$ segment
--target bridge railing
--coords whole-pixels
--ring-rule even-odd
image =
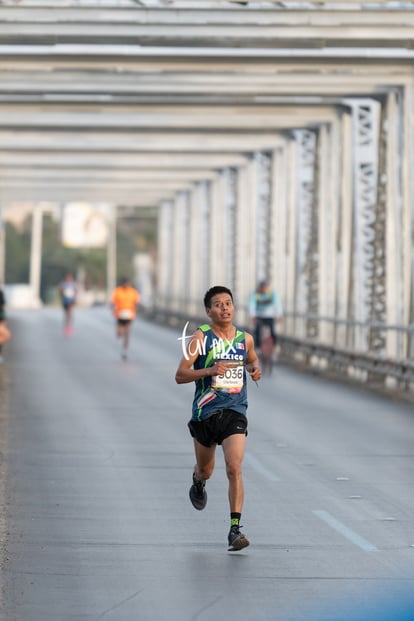
[[[317,338],[299,338],[293,334],[286,333],[280,336],[284,356],[312,368],[317,368],[369,384],[373,384],[414,393],[414,325],[405,326],[384,324],[377,322],[365,322],[297,313],[286,313],[287,318],[310,321],[317,326],[328,323],[335,327],[330,333],[336,335],[342,334],[342,341],[346,332],[346,346],[341,346],[339,342],[325,343]],[[375,337],[380,344],[386,341],[387,333],[394,336],[396,356],[389,356],[380,349],[369,349],[370,337],[375,346]],[[367,343],[366,349],[355,347],[355,343]],[[373,333],[377,336],[372,338]]]

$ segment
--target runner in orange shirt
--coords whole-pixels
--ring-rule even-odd
[[[117,322],[117,337],[122,339],[122,358],[126,361],[128,352],[130,330],[132,321],[136,316],[140,298],[138,291],[132,286],[127,278],[122,278],[119,286],[114,291],[112,295],[111,302],[112,309]]]

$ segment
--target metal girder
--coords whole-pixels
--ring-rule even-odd
[[[296,250],[296,307],[300,313],[316,314],[318,310],[318,265],[319,261],[318,242],[318,231],[317,186],[315,177],[317,165],[317,136],[315,132],[307,130],[296,130],[294,134],[297,152],[297,183]],[[307,337],[317,337],[318,325],[313,320],[308,320],[303,335]]]
[[[173,152],[155,153],[139,152],[115,155],[110,152],[94,152],[92,161],[89,152],[78,151],[66,152],[38,152],[34,161],[32,152],[23,150],[16,153],[0,151],[0,167],[17,169],[21,166],[33,169],[45,169],[53,171],[54,169],[67,170],[79,169],[84,170],[92,169],[103,170],[146,170],[150,169],[159,170],[186,170],[190,172],[196,170],[202,173],[208,170],[217,170],[231,166],[236,167],[244,164],[245,159],[242,155],[234,154],[225,154],[213,151],[204,153],[185,153]]]
[[[203,181],[196,185],[195,196],[196,201],[193,205],[193,214],[196,209],[195,217],[198,217],[198,223],[197,235],[194,239],[194,243],[197,244],[197,249],[200,256],[206,259],[209,255],[210,250],[209,246],[210,240],[209,236],[210,220],[211,190],[211,182]],[[199,295],[193,297],[196,304],[196,308],[199,308],[199,301],[203,292],[207,290],[210,282],[210,267],[208,259],[200,262],[197,267],[196,262],[192,262],[191,269],[193,278],[197,283],[196,293]]]
[[[271,260],[272,256],[270,252],[272,211],[272,181],[271,177],[272,169],[272,153],[259,152],[255,156],[257,185],[256,190],[257,194],[256,227],[256,280],[259,282],[264,279],[269,279],[271,271]]]
[[[3,130],[46,131],[54,132],[61,129],[79,131],[86,129],[91,133],[98,131],[125,131],[129,133],[136,131],[146,131],[157,132],[162,130],[166,133],[188,130],[208,131],[213,130],[221,130],[229,132],[236,130],[241,133],[252,131],[259,132],[289,128],[298,120],[298,108],[293,109],[289,106],[275,106],[262,104],[254,106],[150,106],[123,106],[119,107],[90,105],[89,106],[72,105],[69,111],[52,104],[40,106],[23,104],[19,107],[4,105],[0,109],[3,114],[0,120],[0,136]],[[301,105],[301,122],[306,125],[321,123],[333,117],[332,107],[321,105],[317,106]]]
[[[163,200],[160,205],[159,209],[158,226],[159,257],[158,266],[158,288],[164,298],[157,300],[158,304],[163,305],[168,305],[172,294],[172,274],[173,270],[172,259],[172,237],[171,232],[173,228],[174,215],[173,210],[173,204],[172,200]]]
[[[349,100],[349,104],[352,110],[353,128],[354,196],[354,222],[353,226],[354,238],[353,290],[354,312],[353,318],[358,321],[367,322],[372,320],[373,312],[373,292],[376,287],[375,279],[377,278],[379,266],[375,266],[376,258],[376,236],[380,233],[379,224],[375,222],[377,217],[378,179],[378,167],[380,114],[381,108],[379,103],[372,100]],[[360,330],[358,347],[363,348],[368,345],[365,341],[364,331]],[[383,256],[383,268],[385,267]],[[378,213],[379,218],[383,217]]]
[[[185,152],[204,153],[214,152],[219,153],[234,153],[251,152],[263,149],[271,149],[278,143],[277,134],[251,132],[246,134],[218,132],[191,132],[181,133],[147,132],[121,133],[108,131],[88,134],[79,131],[63,132],[16,132],[0,131],[0,151],[10,151],[15,153],[19,151],[62,152],[78,152],[81,147],[84,153],[104,151],[115,153],[120,152],[161,152],[181,153]]]
[[[376,0],[366,0],[359,2],[351,0],[304,0],[300,1],[288,0],[281,1],[277,0],[65,0],[65,6],[77,8],[81,7],[86,9],[91,7],[102,8],[125,8],[138,6],[148,8],[198,8],[218,9],[223,7],[242,10],[246,7],[261,8],[276,8],[281,10],[314,9],[331,11],[336,8],[347,9],[357,9],[361,10],[382,7],[389,7],[394,10],[414,6],[414,2],[410,1]],[[56,0],[1,0],[0,4],[7,6],[34,7],[56,7]]]
[[[369,285],[370,289],[369,294],[371,303],[370,318],[374,325],[369,329],[368,343],[370,351],[383,353],[386,345],[386,336],[384,330],[379,326],[386,324],[386,262],[385,258],[386,246],[386,222],[387,200],[387,140],[386,117],[384,107],[382,107],[379,121],[378,154],[377,196],[374,217],[370,222],[372,239],[371,256],[372,266]]]
[[[144,192],[140,192],[135,188],[125,189],[123,190],[118,187],[104,188],[100,190],[95,187],[85,187],[83,186],[76,188],[69,185],[63,186],[56,188],[50,187],[46,193],[43,187],[38,189],[34,188],[13,188],[13,192],[6,192],[0,189],[0,202],[6,207],[13,209],[13,205],[20,203],[26,203],[35,204],[41,202],[46,202],[63,204],[67,202],[82,202],[99,203],[103,202],[115,205],[127,205],[131,207],[158,207],[162,200],[173,200],[176,194],[175,190],[168,190],[165,188],[153,188]]]
[[[189,60],[211,61],[211,59],[219,60],[220,64],[230,60],[242,60],[250,62],[256,59],[270,62],[276,59],[288,63],[299,61],[311,66],[317,61],[325,61],[340,60],[346,63],[358,60],[392,62],[410,62],[414,57],[414,49],[402,47],[397,40],[394,45],[378,42],[372,47],[350,46],[328,47],[301,47],[294,44],[290,47],[279,47],[275,42],[268,47],[225,47],[216,45],[211,47],[171,46],[149,46],[112,44],[83,45],[79,44],[32,45],[25,43],[0,45],[0,59],[9,60],[18,58],[29,63],[39,59],[46,59],[50,62],[67,61],[84,63],[85,57],[90,62],[102,61],[112,63],[116,58],[118,63],[131,63],[141,60],[151,63],[160,59],[166,59],[170,62]]]
[[[65,181],[72,184],[83,183],[89,184],[98,183],[108,183],[108,170],[92,169],[84,170],[80,169],[74,170],[36,170],[21,167],[17,169],[0,168],[0,184],[4,182],[12,182],[23,183],[27,182],[40,184],[53,183],[57,181]],[[187,171],[182,169],[158,170],[145,169],[145,170],[114,171],[109,178],[111,182],[121,185],[136,184],[137,187],[143,187],[143,184],[179,182],[184,183],[200,180],[200,173],[207,180],[215,178],[216,173],[210,170],[198,171],[199,170]]]
[[[409,10],[404,10],[404,19],[400,19],[403,8],[399,12],[380,8],[363,13],[356,5],[347,10],[330,12],[297,8],[294,12],[278,10],[271,6],[267,9],[235,11],[231,8],[220,5],[213,10],[202,8],[199,3],[189,8],[165,5],[162,10],[139,6],[119,9],[108,7],[104,9],[81,6],[74,8],[65,6],[50,8],[20,6],[0,8],[0,41],[4,44],[22,41],[26,44],[54,45],[59,44],[113,44],[149,46],[187,46],[191,47],[216,46],[227,48],[244,46],[255,47],[296,47],[344,47],[348,46],[375,47],[384,45],[411,48],[413,41],[414,14]]]
[[[237,203],[237,170],[234,168],[228,168],[224,170],[226,187],[224,211],[225,217],[225,228],[226,232],[225,241],[225,259],[227,268],[226,273],[230,289],[234,287],[236,275],[236,253],[234,241],[236,233]]]
[[[77,103],[75,97],[85,97],[80,103],[88,101],[110,105],[114,98],[130,97],[130,104],[134,104],[134,97],[143,96],[160,96],[185,94],[192,95],[202,94],[207,97],[211,88],[217,89],[220,95],[231,94],[280,95],[283,104],[282,97],[299,93],[304,97],[313,93],[316,101],[315,88],[315,73],[304,70],[287,75],[281,70],[271,74],[261,73],[259,65],[254,75],[236,70],[217,69],[215,73],[201,70],[197,72],[183,71],[178,64],[176,68],[166,72],[161,82],[156,68],[151,72],[139,69],[129,70],[128,75],[108,74],[103,70],[95,72],[85,67],[84,71],[56,68],[51,76],[47,68],[38,67],[31,72],[23,71],[18,67],[0,71],[0,88],[5,102],[14,96],[24,102],[26,97],[31,104],[35,95],[43,95],[42,103],[54,103],[53,96],[60,102],[57,97],[74,96],[73,104]],[[357,77],[350,72],[335,70],[330,71],[327,67],[324,75],[318,76],[318,93],[327,96],[352,88],[372,89],[377,86],[381,88],[380,78],[369,71]],[[384,82],[395,84],[402,79],[394,73],[390,76],[388,67]]]
[[[273,148],[278,142],[277,133],[270,132],[273,122],[275,127],[290,127],[298,113],[282,116],[290,111],[284,108],[262,107],[258,110],[254,108],[211,108],[203,107],[194,109],[169,106],[167,115],[164,107],[151,109],[139,108],[134,112],[127,109],[98,108],[92,109],[86,114],[84,109],[75,107],[65,114],[72,120],[67,121],[67,116],[58,112],[55,118],[52,111],[60,108],[41,108],[27,107],[26,117],[20,119],[19,112],[9,111],[8,122],[14,129],[0,131],[0,152],[13,153],[16,161],[18,151],[23,151],[26,158],[28,150],[35,150],[39,153],[65,153],[67,159],[70,151],[76,151],[71,166],[75,167],[80,148],[90,156],[88,164],[90,169],[95,166],[95,154],[100,152],[123,153],[129,152],[208,153],[235,154],[232,161],[237,164],[237,153]],[[4,200],[15,191],[20,195],[29,195],[31,186],[39,194],[41,187],[41,176],[37,175],[36,183],[27,176],[23,184],[9,169],[9,175],[4,171],[1,193]],[[332,114],[330,107],[304,107],[302,122],[313,124],[321,122]],[[45,197],[55,196],[58,188],[52,181],[56,176],[43,171]],[[121,198],[125,189],[125,183],[120,183],[119,175],[106,173],[107,183],[119,188]],[[82,185],[90,192],[90,183],[77,181],[74,167],[71,172],[74,182],[71,189],[81,190]],[[189,182],[197,180],[195,175],[183,175],[180,180],[186,190]],[[99,197],[105,191],[105,184],[97,184],[96,193]],[[59,187],[63,193],[68,186],[62,174],[62,182]],[[216,125],[221,125],[225,131],[221,133],[210,129]],[[171,187],[164,181],[159,186],[170,192]],[[196,133],[190,129],[201,126],[202,132]],[[89,131],[86,137],[81,130],[82,126]],[[210,178],[207,174],[199,176],[198,180]],[[115,123],[119,125],[118,133],[113,131]],[[135,124],[139,125],[144,132],[137,131]],[[93,133],[90,126],[95,120],[95,125]],[[31,127],[25,127],[30,118]],[[269,110],[268,115],[264,114],[262,110]],[[65,131],[57,131],[61,125]],[[85,159],[79,165],[84,167]],[[184,127],[190,130],[183,133]],[[219,166],[212,163],[215,169]],[[16,124],[19,119],[21,126]]]
[[[17,166],[20,153],[27,159],[30,150],[43,157],[44,167],[36,165],[37,179],[27,174],[22,162],[23,183],[8,167],[3,174],[2,197],[8,199],[14,193],[39,196],[43,187],[47,196],[81,193],[83,188],[90,197],[92,189],[82,176],[82,169],[96,170],[101,152],[113,159],[133,157],[141,152],[160,156],[166,152],[168,161],[182,153],[201,154],[214,152],[228,155],[237,164],[237,153],[250,153],[274,149],[279,131],[300,126],[316,126],[332,119],[335,113],[333,106],[345,88],[343,67],[339,66],[327,74],[323,61],[309,69],[299,60],[292,74],[286,64],[294,62],[294,55],[280,49],[282,65],[269,65],[265,54],[279,51],[246,49],[247,38],[240,50],[200,49],[201,39],[191,53],[182,47],[167,48],[171,31],[180,37],[190,26],[216,36],[214,29],[226,28],[249,37],[256,32],[266,38],[268,29],[283,28],[289,37],[292,29],[306,27],[312,38],[317,29],[331,29],[332,37],[339,26],[354,25],[358,31],[387,23],[387,27],[405,28],[412,18],[403,19],[394,11],[376,11],[366,15],[358,11],[301,11],[250,9],[214,3],[221,10],[202,9],[201,3],[185,3],[181,6],[142,8],[110,3],[81,6],[32,6],[23,0],[19,5],[0,8],[0,87],[0,100],[12,102],[0,106],[0,156],[13,157]],[[98,197],[119,191],[119,198],[126,199],[135,187],[143,200],[143,192],[151,202],[158,194],[134,180],[130,185],[118,176],[112,164],[104,170],[106,179],[95,191]],[[147,35],[153,27],[162,35],[162,48],[128,45],[131,33],[145,27]],[[354,67],[357,77],[347,76],[349,89],[382,91],[377,81]],[[206,179],[221,165],[213,163],[197,175],[172,175],[186,189],[197,180]],[[172,106],[174,91],[196,93],[198,101],[209,104],[194,106]],[[48,27],[54,34],[53,46],[35,45],[26,35],[46,36]],[[315,75],[323,77],[327,91],[336,84],[337,94],[330,100],[321,83],[321,95],[315,95]],[[56,168],[55,157],[65,155],[67,161],[72,151],[71,172]],[[287,108],[280,99],[278,106],[258,100],[262,97],[287,97]],[[220,96],[224,92],[233,105],[218,106],[209,102]],[[233,103],[246,91],[252,105],[237,107]],[[134,93],[141,97],[150,96],[151,106],[133,104]],[[171,187],[161,174],[157,189],[169,194]],[[54,103],[37,104],[29,101],[34,92],[42,100],[57,98]],[[218,66],[212,72],[207,52],[221,58]],[[110,105],[118,88],[125,105]],[[61,43],[65,33],[78,38],[69,45]],[[95,45],[93,37],[105,34],[103,45]],[[108,46],[107,28],[118,44]],[[84,153],[76,169],[79,151]],[[54,160],[50,170],[46,157]],[[163,105],[154,106],[154,96]],[[86,43],[83,37],[93,29]],[[14,45],[5,44],[14,36]],[[249,60],[236,59],[239,53]],[[301,71],[304,83],[297,81]],[[227,52],[234,60],[226,61]],[[83,93],[82,102],[75,101]]]
[[[154,106],[150,110],[148,118],[148,108],[135,106],[111,107],[108,103],[93,107],[83,108],[76,105],[71,106],[65,115],[58,112],[62,106],[50,104],[42,106],[19,106],[18,109],[12,108],[2,108],[7,114],[6,127],[20,128],[24,133],[25,137],[30,138],[27,122],[32,129],[37,128],[41,130],[38,137],[38,149],[49,149],[55,154],[68,150],[74,150],[73,141],[83,144],[86,153],[93,154],[93,162],[99,149],[106,149],[118,154],[122,153],[124,148],[126,152],[135,152],[136,148],[149,151],[154,148],[146,141],[142,142],[136,141],[133,148],[125,142],[125,136],[120,136],[119,142],[114,134],[110,135],[108,130],[114,122],[122,127],[127,126],[129,134],[134,123],[134,110],[141,112],[135,112],[135,118],[139,126],[144,127],[151,133],[155,130],[157,125],[171,132],[172,118],[179,127],[184,122],[188,125],[197,126],[201,121],[206,128],[208,118],[213,125],[219,123],[228,130],[230,123],[237,126],[239,132],[242,125],[244,133],[248,127],[248,119],[254,129],[257,122],[267,132],[268,128],[273,126],[279,129],[288,129],[297,124],[297,108],[285,120],[280,113],[284,107],[270,108],[264,106],[252,108],[247,116],[248,108],[244,107],[238,110],[233,107],[219,109],[215,107],[198,107],[191,123],[188,112],[189,108],[166,105],[167,101],[163,106],[159,107],[159,115],[154,115]],[[68,125],[74,130],[79,126],[88,130],[87,141],[83,140],[80,134],[72,136],[68,133],[68,143],[63,140],[55,130],[60,127],[68,130]],[[326,121],[332,112],[328,106],[323,107],[319,101],[320,106],[314,106],[313,109],[318,118],[312,120],[316,123]],[[161,153],[164,148],[177,153],[179,149],[188,149],[188,146],[183,146],[182,138],[177,136],[177,146],[167,147],[165,140],[161,140],[157,151]],[[232,146],[232,149],[239,150],[243,152],[266,148],[262,141],[243,145]],[[92,125],[95,133],[97,128],[108,123],[105,130],[109,139],[107,145],[99,137],[91,135]],[[14,133],[12,141],[17,150],[32,148],[29,141],[26,146],[21,143],[22,137]],[[242,70],[241,78],[246,86],[254,76],[251,71],[246,72],[246,68],[239,65],[238,71]],[[182,79],[182,74],[177,75],[178,66],[169,68],[178,85]],[[93,85],[95,73],[91,71],[91,79],[86,68],[84,80]],[[309,75],[304,74],[308,82],[308,89],[312,89],[313,74]],[[56,68],[51,73],[49,68],[46,74],[52,81],[56,78]],[[307,102],[302,97],[295,104],[300,103],[302,114]],[[205,96],[211,86],[208,82],[201,85]],[[159,77],[155,72],[152,78],[154,84],[160,84]],[[116,78],[124,79],[125,72],[115,72]],[[67,69],[62,67],[62,71],[58,73],[67,79]],[[148,78],[148,67],[139,76]],[[82,162],[81,167],[86,165],[93,166],[92,160],[88,162]],[[54,196],[56,191],[47,184],[47,192],[52,191]],[[273,110],[268,116],[263,115],[263,110]],[[192,143],[193,152],[199,149],[199,145]],[[7,144],[2,146],[11,154],[10,148]],[[6,196],[11,194],[13,188],[9,186]],[[42,64],[48,66],[51,60],[47,59]],[[268,80],[274,77],[274,69],[271,76],[265,75]],[[341,72],[338,71],[338,84],[341,79]],[[158,140],[160,135],[154,134],[154,141]],[[217,148],[224,150],[223,142]],[[34,145],[37,137],[32,133]],[[230,139],[226,139],[226,144],[228,149]],[[302,115],[301,123],[307,122]],[[229,76],[223,75],[222,82]],[[87,60],[88,66],[91,61],[89,56]],[[53,129],[53,137],[48,133]],[[240,111],[244,112],[244,117],[241,116]],[[142,113],[146,110],[147,117]],[[179,114],[174,117],[174,111]],[[26,116],[22,113],[26,109]],[[65,187],[62,182],[61,189]],[[95,147],[90,147],[95,142]],[[76,190],[81,191],[81,186]],[[90,191],[85,185],[85,190]],[[205,66],[205,74],[208,74]],[[2,88],[0,83],[0,95]],[[120,192],[122,187],[118,185]],[[26,187],[25,192],[30,191]],[[272,113],[277,110],[278,114]],[[101,187],[98,191],[103,192]]]
[[[12,122],[22,125],[25,120],[29,125],[42,122],[42,115],[53,113],[49,121],[53,121],[57,111],[64,110],[55,121],[61,125],[73,109],[73,125],[78,118],[88,120],[94,115],[93,125],[102,117],[104,110],[116,117],[132,116],[135,111],[148,110],[149,105],[159,110],[162,118],[169,114],[169,110],[194,108],[191,115],[196,116],[201,107],[210,109],[209,117],[215,114],[215,105],[232,109],[240,105],[239,112],[245,114],[254,107],[263,112],[285,107],[296,117],[298,106],[328,106],[339,105],[344,95],[353,96],[357,93],[372,96],[384,96],[392,86],[399,86],[408,79],[409,67],[405,72],[400,68],[390,67],[380,76],[369,66],[364,70],[345,70],[339,66],[308,70],[289,69],[281,67],[269,74],[258,64],[255,73],[242,67],[212,71],[204,69],[197,73],[182,70],[178,64],[168,72],[164,71],[161,80],[158,69],[137,68],[132,71],[124,70],[125,76],[85,67],[84,71],[54,67],[34,68],[31,72],[21,71],[20,62],[16,68],[13,62],[6,67],[0,61],[0,120],[12,126]],[[315,91],[315,79],[318,79],[318,90]],[[271,116],[269,122],[274,125],[275,117]],[[121,114],[128,109],[128,115]]]

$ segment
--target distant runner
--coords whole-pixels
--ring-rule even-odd
[[[63,330],[65,336],[70,336],[73,332],[73,312],[77,296],[77,287],[72,274],[68,272],[63,280],[58,287],[60,297],[64,312],[64,323]]]
[[[136,316],[140,300],[139,292],[132,286],[127,278],[122,278],[119,286],[114,291],[112,295],[111,302],[112,309],[117,322],[117,337],[122,339],[122,349],[121,353],[122,359],[126,360],[128,356],[129,339],[131,327],[131,323]]]
[[[4,359],[2,353],[2,348],[3,344],[7,342],[11,337],[11,333],[7,325],[5,306],[6,303],[4,294],[2,289],[0,289],[0,364],[4,363]]]

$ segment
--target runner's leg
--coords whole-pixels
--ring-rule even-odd
[[[197,479],[202,480],[208,480],[211,476],[213,472],[215,464],[215,456],[216,444],[210,447],[207,447],[198,442],[195,438],[193,438],[195,455],[196,459],[196,463],[194,469],[195,475]]]
[[[241,514],[244,500],[244,486],[242,474],[242,463],[244,455],[246,436],[243,434],[235,434],[228,437],[223,440],[222,445],[226,467],[226,473],[228,478],[229,484],[228,494],[230,507],[230,512],[237,512]]]
[[[128,350],[129,340],[129,336],[131,327],[131,323],[129,322],[124,326],[123,341],[124,350],[125,352]]]

